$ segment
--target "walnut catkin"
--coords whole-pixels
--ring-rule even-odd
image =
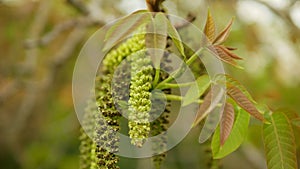
[[[92,111],[96,113],[89,114],[89,116],[84,122],[92,126],[88,129],[91,134],[87,134],[82,128],[82,133],[80,137],[81,143],[80,150],[81,154],[80,159],[80,169],[119,169],[118,163],[119,159],[114,153],[119,151],[118,143],[119,139],[116,132],[120,130],[119,118],[120,120],[121,115],[116,108],[114,104],[114,100],[112,96],[113,90],[112,92],[111,85],[114,74],[114,71],[125,58],[135,52],[141,50],[145,48],[145,39],[143,34],[137,33],[117,47],[105,55],[101,69],[101,74],[97,75],[95,83],[95,88],[96,102],[97,108]],[[88,137],[92,134],[92,138]]]
[[[150,130],[149,113],[151,109],[151,91],[152,86],[153,74],[154,70],[151,64],[151,59],[146,56],[146,51],[139,51],[130,57],[131,65],[131,72],[130,93],[130,97],[128,102],[129,104],[129,120],[128,124],[129,128],[129,135],[131,139],[132,144],[138,147],[142,147],[146,140],[149,136]]]

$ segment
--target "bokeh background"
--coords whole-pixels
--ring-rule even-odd
[[[98,29],[107,23],[138,9],[146,8],[144,0],[9,0],[0,0],[0,168],[11,169],[74,169],[79,167],[79,143],[78,139],[80,126],[73,108],[72,97],[72,76],[74,64],[84,42]],[[195,23],[200,29],[204,25],[206,14],[209,7],[217,23],[219,29],[223,28],[231,17],[235,15],[235,21],[231,35],[227,44],[238,48],[237,53],[245,59],[241,63],[246,69],[240,70],[228,67],[227,71],[244,84],[256,100],[261,103],[267,104],[273,109],[282,109],[290,111],[300,112],[300,0],[294,0],[166,0],[165,5],[171,13],[185,18],[190,12],[197,16]],[[261,124],[253,119],[249,131],[249,137],[238,150],[221,161],[223,168],[228,169],[262,169],[266,168],[261,135]],[[196,141],[200,132],[196,127],[183,142],[169,152],[167,160],[163,167],[165,169],[187,169],[205,168],[208,161],[205,157],[205,152],[210,146],[205,144],[201,145]],[[121,158],[121,167],[129,169],[141,168],[145,169],[150,168],[149,159],[136,160]],[[297,140],[298,144],[300,140],[299,134]]]

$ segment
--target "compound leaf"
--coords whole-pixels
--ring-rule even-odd
[[[270,118],[270,120],[271,124],[264,124],[263,128],[263,132],[265,151],[267,162],[268,169],[297,169],[296,147],[295,143],[295,139],[292,127],[288,119],[284,114],[280,112],[276,113],[274,113]]]

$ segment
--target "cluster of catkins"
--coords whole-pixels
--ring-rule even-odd
[[[151,98],[152,82],[155,70],[152,65],[152,62],[145,49],[145,34],[138,31],[139,32],[115,48],[108,52],[104,59],[99,75],[96,78],[95,87],[96,102],[90,101],[86,110],[80,138],[81,142],[80,149],[81,154],[80,159],[80,169],[119,169],[118,163],[119,159],[115,154],[119,151],[119,139],[117,133],[120,129],[120,119],[123,113],[128,115],[128,121],[129,135],[132,144],[138,147],[142,147],[148,137],[157,135],[163,133],[164,135],[167,129],[169,108],[165,109],[165,112],[154,121],[150,123],[149,119],[152,113],[155,113],[156,109],[161,105],[151,105]],[[153,143],[153,151],[160,149],[162,153],[166,148],[166,137],[159,137],[163,139]],[[157,169],[158,169],[166,154],[158,154],[152,158]],[[120,69],[118,68],[123,61],[130,63],[122,65]],[[161,80],[168,76],[161,74]],[[125,108],[128,111],[121,111]]]

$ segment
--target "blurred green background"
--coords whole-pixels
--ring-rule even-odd
[[[89,36],[103,25],[140,8],[145,8],[144,0],[4,0],[0,0],[0,167],[7,169],[67,169],[79,167],[78,149],[79,143],[78,139],[80,126],[73,108],[72,97],[72,75],[75,62],[81,48]],[[237,53],[245,59],[241,63],[246,70],[239,70],[228,67],[227,71],[243,83],[258,102],[267,104],[273,109],[283,108],[286,110],[300,112],[300,1],[295,0],[166,0],[165,5],[171,13],[185,18],[190,11],[198,17],[194,23],[201,28],[203,27],[208,7],[209,7],[220,30],[231,17],[235,15],[235,21],[231,35],[227,44],[238,48]],[[221,161],[223,169],[239,169],[261,169],[266,168],[259,122],[253,120],[250,127],[249,137],[241,148]],[[176,147],[169,151],[167,160],[163,168],[168,169],[189,169],[204,168],[209,159],[205,159],[205,151],[210,145],[200,145],[197,140],[200,130],[196,128]],[[146,159],[139,160],[121,158],[121,165],[122,169],[149,168],[150,160]],[[300,142],[300,133],[297,137],[297,142]]]

